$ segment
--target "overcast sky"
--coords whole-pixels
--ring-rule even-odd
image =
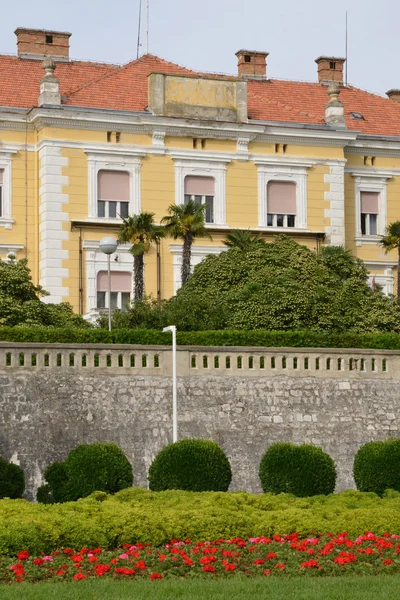
[[[283,0],[272,2],[265,0],[150,0],[150,52],[193,69],[236,74],[237,61],[234,53],[241,48],[268,51],[268,76],[275,78],[315,81],[317,76],[315,58],[321,55],[343,56],[345,51],[345,13],[347,8],[349,23],[349,84],[384,95],[390,88],[400,88],[400,2],[396,0],[337,0],[333,2],[312,0]],[[0,22],[0,53],[16,54],[16,39],[13,32],[18,26],[71,31],[71,57],[106,62],[124,63],[136,57],[139,5],[140,0],[21,0],[7,3]],[[143,29],[141,53],[145,52],[145,0],[143,0]]]

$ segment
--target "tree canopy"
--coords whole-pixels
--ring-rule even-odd
[[[88,327],[89,325],[81,316],[74,314],[72,307],[67,303],[55,304],[42,302],[40,298],[50,295],[40,286],[35,286],[32,281],[30,271],[27,266],[27,259],[17,261],[12,259],[8,261],[0,261],[0,325],[7,326],[14,326],[23,324],[59,327]]]
[[[165,324],[176,324],[180,330],[213,330],[217,329],[250,330],[262,329],[273,330],[309,330],[330,332],[382,332],[389,331],[400,332],[400,306],[396,298],[385,296],[379,288],[372,290],[368,284],[368,272],[362,261],[354,258],[346,249],[338,247],[325,247],[318,254],[286,236],[278,236],[273,243],[257,243],[243,250],[236,246],[217,256],[211,255],[196,267],[193,274],[173,299],[161,304],[144,300],[144,304],[126,315],[125,325],[133,327],[159,327]]]

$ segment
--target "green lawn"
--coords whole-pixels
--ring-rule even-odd
[[[311,577],[257,579],[247,580],[236,578],[230,581],[206,581],[202,580],[184,581],[129,581],[93,580],[81,582],[64,583],[20,584],[0,587],[0,600],[164,600],[175,600],[180,598],[202,600],[264,600],[396,600],[400,599],[400,576],[362,577],[344,577],[328,578]]]

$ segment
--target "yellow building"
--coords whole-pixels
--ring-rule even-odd
[[[206,222],[213,239],[196,240],[193,249],[193,265],[209,254],[224,251],[223,239],[232,227],[262,232],[266,239],[282,232],[316,250],[321,244],[344,245],[366,262],[372,278],[390,294],[394,288],[396,255],[385,255],[377,242],[388,224],[400,218],[400,92],[391,90],[387,99],[343,84],[344,58],[319,57],[315,84],[268,79],[266,69],[267,53],[244,50],[238,52],[238,77],[197,73],[148,54],[123,66],[69,60],[69,33],[17,28],[18,56],[0,55],[0,256],[27,257],[34,279],[52,294],[45,301],[70,301],[77,312],[89,316],[106,303],[106,257],[98,250],[101,237],[117,234],[122,215],[153,212],[158,223],[171,205],[195,197],[198,202],[207,202]],[[181,244],[168,238],[145,256],[145,292],[159,298],[171,297],[180,285]],[[124,307],[133,292],[133,260],[128,245],[119,247],[112,259],[112,306]]]

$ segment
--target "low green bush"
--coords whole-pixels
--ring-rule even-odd
[[[63,463],[55,462],[45,470],[46,485],[40,487],[37,494],[37,501],[46,504],[50,503],[71,501],[86,497],[96,491],[100,492],[115,493],[123,489],[131,487],[133,483],[132,467],[124,453],[115,443],[98,443],[96,444],[81,444],[71,451]]]
[[[263,491],[275,493],[290,493],[299,497],[305,497],[333,493],[336,481],[336,470],[334,462],[331,457],[316,446],[304,444],[300,446],[283,442],[273,444],[264,455],[260,463],[259,474]]]
[[[353,472],[355,482],[358,490],[367,492],[370,491],[382,496],[386,489],[396,490],[400,493],[400,439],[389,439],[385,441],[370,442],[362,446],[358,451],[354,459]]]
[[[154,491],[174,490],[181,490],[201,492],[212,491],[227,491],[231,482],[232,474],[229,460],[219,445],[212,441],[197,439],[185,439],[169,445],[159,452],[150,467],[148,476],[150,489]]]
[[[23,470],[17,465],[8,462],[0,457],[0,498],[9,498],[14,499],[21,498],[25,488],[25,479]]]
[[[400,532],[400,494],[394,492],[381,498],[375,494],[350,491],[334,495],[299,498],[286,494],[282,495],[211,492],[198,493],[179,491],[151,492],[141,489],[125,489],[112,496],[97,493],[76,502],[46,505],[29,503],[25,500],[0,500],[0,554],[14,555],[23,548],[38,555],[42,552],[47,554],[61,547],[70,547],[78,550],[83,547],[115,548],[124,543],[147,542],[159,546],[173,539],[214,540],[221,538],[266,536],[296,532],[302,535],[346,531],[353,537],[365,531],[372,531],[379,534],[389,531]]]
[[[385,349],[400,350],[400,335],[392,333],[373,334],[343,333],[339,334],[310,331],[271,331],[265,330],[245,331],[220,330],[222,331],[177,331],[177,345],[214,346],[287,347]],[[104,329],[97,328],[85,330],[72,328],[64,329],[40,327],[0,327],[0,341],[34,343],[130,344],[147,345],[171,345],[171,335],[160,330],[130,329],[116,329],[111,332]]]

